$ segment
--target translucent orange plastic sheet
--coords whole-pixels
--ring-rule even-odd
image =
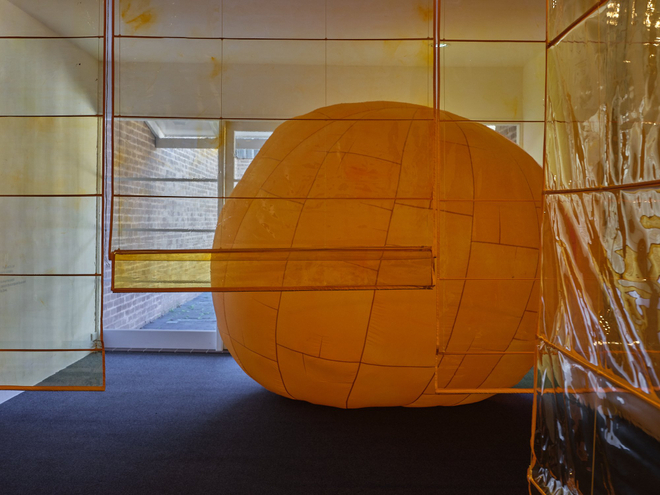
[[[640,494],[655,493],[660,485],[660,341],[659,324],[660,296],[658,144],[658,88],[656,83],[660,29],[660,13],[657,2],[629,0],[612,2],[559,1],[549,3],[547,151],[542,273],[542,315],[539,336],[537,390],[535,398],[532,462],[529,475],[530,489],[547,494]]]
[[[104,374],[101,320],[102,304],[101,263],[103,194],[101,185],[103,165],[104,23],[104,2],[100,0],[59,0],[55,2],[32,0],[2,0],[0,6],[0,175],[0,389],[77,390],[104,390]]]

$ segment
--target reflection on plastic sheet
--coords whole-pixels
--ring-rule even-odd
[[[660,455],[660,428],[657,418],[657,406],[620,387],[550,348],[544,347],[540,353],[536,432],[533,448],[536,461],[531,474],[547,494],[653,494],[660,485],[660,471],[657,466]]]
[[[547,152],[546,184],[549,189],[574,189],[635,183],[660,179],[660,156],[658,146],[660,111],[657,72],[660,53],[660,4],[646,0],[627,0],[607,3],[584,21],[575,26],[562,40],[548,50]],[[550,2],[571,5],[585,2]]]
[[[660,482],[660,336],[660,210],[657,85],[660,13],[657,3],[640,0],[601,2],[602,7],[593,9],[597,1],[551,1],[548,24],[551,39],[572,25],[566,34],[548,50],[548,106],[546,136],[547,159],[542,264],[542,303],[532,463],[529,483],[545,494],[620,494],[631,495],[657,493]],[[576,23],[591,8],[593,13]]]

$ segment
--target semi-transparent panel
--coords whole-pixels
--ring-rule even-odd
[[[542,185],[541,167],[531,154],[522,149],[518,133],[524,130],[521,124],[508,123],[488,124],[477,123],[464,120],[439,122],[438,129],[441,145],[439,157],[440,165],[438,176],[438,197],[443,201],[455,202],[453,205],[438,204],[438,208],[465,213],[471,213],[473,208],[472,203],[461,205],[458,201],[470,201],[477,199],[484,201],[531,201],[538,195]],[[529,149],[537,155],[542,144],[537,143]],[[522,168],[517,165],[521,160],[530,166]],[[442,113],[447,118],[453,118],[450,114]]]
[[[542,122],[523,122],[517,123],[513,122],[499,123],[490,123],[486,122],[485,125],[513,141],[535,160],[541,168],[544,163],[544,134],[545,124]]]
[[[161,0],[116,0],[115,33],[124,36],[210,38],[222,36],[222,10],[223,0],[189,0],[183,1]]]
[[[98,277],[90,276],[28,276],[4,274],[0,276],[0,319],[3,331],[0,340],[0,349],[92,349],[100,347],[100,334],[97,325],[98,321],[97,300],[99,294]],[[2,353],[3,360],[7,354]]]
[[[135,120],[118,119],[115,122],[115,133],[114,191],[119,197],[150,196],[167,197],[180,196],[203,197],[221,197],[222,177],[219,152],[220,142],[220,126],[218,121],[201,120],[163,119]]]
[[[113,247],[117,249],[210,249],[218,220],[218,200],[214,198],[161,198],[134,196],[136,197],[114,197],[115,216],[120,220],[114,226]]]
[[[451,0],[440,2],[440,39],[447,40],[502,40],[545,41],[545,18],[546,0]]]
[[[656,24],[660,16],[643,1],[630,2],[609,2],[569,32],[563,40],[548,51],[548,151],[547,183],[551,189],[571,189],[632,183],[657,180],[660,175],[658,148],[658,97],[655,90],[655,58],[659,56],[657,42],[660,26]],[[634,31],[627,28],[632,23],[640,28]]]
[[[554,0],[548,3],[548,36],[550,41],[554,40],[556,37],[566,30],[582,16],[600,4],[605,3],[601,0]],[[623,5],[630,4],[630,1],[622,2],[608,2],[615,11]],[[645,0],[644,3],[650,3]]]
[[[659,481],[660,435],[657,425],[658,403],[648,400],[622,385],[612,381],[551,348],[542,346],[539,358],[539,371],[536,437],[533,446],[533,463],[531,474],[535,482],[544,489],[543,493],[564,493],[572,487],[580,487],[580,493],[622,493],[640,495],[653,492]]]
[[[16,116],[97,115],[101,113],[102,97],[102,40],[98,38],[64,39],[51,39],[5,38],[0,40],[0,87],[4,88],[0,95],[0,116]]]
[[[97,256],[100,241],[97,231],[97,225],[100,215],[100,201],[96,196],[82,197],[72,197],[0,197],[0,208],[3,214],[0,220],[0,249],[2,265],[16,273],[38,274],[42,273],[59,274],[96,274]]]
[[[544,113],[545,58],[544,45],[540,43],[472,42],[442,42],[439,48],[439,79],[440,109],[469,119],[483,121],[489,120],[500,121],[542,121]]]
[[[384,39],[433,38],[433,24],[434,2],[430,0],[335,0],[327,2],[327,37],[331,39]]]
[[[116,41],[115,62],[115,102],[117,114],[128,116],[189,117],[220,117],[222,94],[222,75],[223,45],[221,40],[121,38]]]
[[[571,195],[554,195],[549,198],[546,215],[546,264],[543,279],[548,289],[554,289],[545,299],[545,336],[554,343],[569,350],[640,389],[653,393],[660,387],[658,353],[660,349],[657,333],[652,330],[656,315],[654,299],[660,290],[657,286],[657,277],[654,273],[659,242],[657,226],[653,223],[657,216],[658,191],[653,190],[631,192],[587,193]]]
[[[462,120],[441,111],[439,127],[439,164],[436,219],[438,262],[437,266],[438,354],[436,366],[435,393],[443,395],[454,389],[466,395],[452,399],[452,404],[464,404],[485,399],[484,395],[513,387],[523,380],[532,367],[536,327],[538,319],[538,279],[540,263],[539,251],[541,228],[540,206],[542,170],[538,163],[518,145],[520,126],[507,123],[483,124]],[[527,379],[525,388],[532,386]]]
[[[0,5],[0,36],[7,37],[91,37],[103,35],[104,2],[97,0],[58,0],[54,1],[34,0],[1,0]]]
[[[435,44],[438,67],[436,73],[438,116],[438,171],[436,177],[436,239],[438,261],[436,274],[437,340],[436,370],[431,392],[423,395],[430,404],[457,405],[480,401],[496,393],[518,393],[530,390],[538,310],[540,256],[542,169],[544,144],[543,125],[545,96],[545,2],[540,0],[492,2],[481,0],[438,1],[438,38]]]
[[[6,178],[0,182],[0,195],[45,194],[95,194],[99,192],[101,151],[101,119],[94,117],[0,117],[0,166]]]
[[[223,118],[262,118],[277,119],[290,118],[309,112],[326,104],[326,45],[324,41],[258,40],[225,40],[223,44],[222,87]]]
[[[102,352],[95,352],[89,361],[90,350],[102,350],[100,262],[101,244],[103,144],[104,46],[105,2],[98,0],[60,0],[56,1],[2,0],[0,4],[0,249],[0,388],[25,388],[102,390],[104,385]]]
[[[567,31],[548,46],[548,105],[546,135],[547,160],[543,242],[541,343],[539,351],[539,387],[536,393],[536,419],[530,482],[544,493],[580,492],[642,494],[653,492],[658,482],[659,392],[658,287],[658,191],[652,186],[657,177],[657,106],[653,88],[658,65],[655,52],[660,15],[654,2],[633,0],[614,2],[551,2],[549,25],[551,39],[561,30]]]
[[[356,102],[373,100],[396,101],[432,106],[433,100],[432,43],[426,40],[418,41],[383,40],[379,41],[331,41],[327,43],[327,104]]]
[[[157,179],[145,190],[148,172],[158,177],[163,160],[137,160],[135,133],[147,125],[136,121],[116,121],[122,159],[115,154],[115,191],[136,182],[133,194],[116,193],[113,249],[120,250],[115,259],[115,287],[119,289],[169,289],[196,287],[226,290],[299,289],[313,287],[431,287],[432,262],[431,249],[433,242],[432,178],[434,121],[430,108],[408,104],[376,102],[329,107],[280,124],[239,122],[227,124],[226,138],[234,151],[225,154],[224,174],[232,176],[226,197],[178,194],[190,187],[187,182],[170,180],[166,187],[172,196],[154,195]],[[143,178],[132,182],[127,174],[139,161]],[[150,144],[152,153],[159,149]]]
[[[362,289],[429,288],[433,285],[432,275],[433,259],[430,248],[360,248],[335,250],[319,249],[236,249],[219,252],[198,252],[163,253],[153,252],[130,254],[115,253],[114,288],[124,291],[139,290],[215,290],[248,292],[265,291],[305,291],[323,289]]]
[[[3,353],[3,359],[0,365],[0,379],[6,388],[28,389],[33,388],[45,390],[104,390],[105,385],[104,378],[103,353],[98,351],[8,351]]]
[[[324,39],[326,31],[326,22],[325,15],[327,2],[323,0],[290,0],[285,2],[268,0],[222,0],[224,38],[276,38],[299,39]]]

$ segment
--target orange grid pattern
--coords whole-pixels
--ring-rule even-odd
[[[233,84],[232,74],[245,74],[243,67],[235,65],[237,52],[259,46],[263,51],[288,43],[295,61],[317,57],[321,68],[314,83],[311,71],[301,73],[303,91],[314,103],[307,110],[337,102],[382,99],[425,104],[439,110],[454,110],[461,97],[477,98],[484,111],[463,109],[475,120],[495,124],[511,123],[535,133],[542,126],[544,107],[542,95],[543,73],[535,75],[541,95],[524,113],[485,108],[486,96],[462,94],[456,80],[483,77],[476,69],[454,69],[460,59],[490,50],[495,56],[513,52],[519,57],[544,58],[543,36],[536,32],[517,33],[511,29],[480,32],[451,28],[468,15],[478,15],[481,8],[468,2],[458,6],[437,1],[409,3],[392,0],[372,25],[356,30],[346,16],[360,16],[367,3],[357,2],[341,6],[326,2],[308,2],[308,24],[319,23],[318,35],[310,36],[305,26],[271,26],[272,32],[256,35],[247,28],[241,32],[232,16],[249,15],[232,2],[208,2],[220,8],[206,26],[193,33],[179,11],[180,25],[168,24],[168,16],[175,15],[176,6],[154,1],[144,13],[123,2],[118,2],[118,21],[111,44],[115,52],[114,119],[175,118],[194,121],[218,119],[220,151],[230,144],[222,129],[233,122],[283,122],[296,115],[296,106],[279,108],[258,98],[240,110],[234,103],[244,97]],[[271,284],[267,275],[219,285],[211,281],[211,263],[244,258],[247,254],[233,246],[211,247],[208,241],[197,241],[212,227],[201,217],[191,226],[169,224],[164,227],[181,233],[178,241],[166,242],[154,232],[151,245],[143,239],[132,240],[131,232],[137,230],[128,214],[128,199],[146,207],[194,201],[194,193],[131,194],[118,191],[117,180],[125,180],[122,143],[111,142],[114,150],[112,228],[113,291],[180,291],[249,292],[331,290],[428,290],[440,283],[436,305],[440,323],[437,329],[436,367],[453,376],[443,386],[433,379],[424,394],[453,395],[456,403],[482,399],[495,392],[530,393],[530,385],[514,387],[489,386],[487,370],[532,364],[533,335],[525,330],[535,320],[539,266],[528,275],[516,274],[516,283],[529,285],[522,306],[506,310],[524,315],[509,316],[519,322],[510,329],[524,338],[510,345],[483,346],[478,341],[471,346],[448,344],[452,333],[446,316],[453,312],[459,320],[476,305],[468,299],[454,311],[443,297],[447,284],[489,287],[503,289],[510,281],[510,275],[448,272],[444,255],[436,268],[439,245],[376,248],[345,242],[341,249],[322,247],[312,256],[292,249],[249,244],[241,247],[251,249],[245,266],[259,264],[266,275],[271,262],[302,257],[320,271],[337,259],[352,263],[372,258],[397,260],[401,267],[426,259],[427,274],[386,283],[323,282],[320,286]],[[195,47],[207,54],[198,63],[188,83],[205,95],[208,75],[219,89],[220,99],[200,112],[199,102],[184,95],[176,105],[167,100],[166,76],[179,81],[182,73],[170,71],[166,63],[142,69],[152,75],[149,95],[141,88],[139,68],[128,63],[155,44],[185,53]],[[540,211],[540,184],[530,183],[533,196],[463,194],[447,190],[448,172],[433,173],[435,215],[438,227],[434,235],[444,240],[452,223],[447,221],[452,211],[475,210],[475,226],[485,221],[488,209],[507,211],[514,205]],[[206,194],[197,201],[223,203],[225,212],[242,202],[263,201],[269,208],[298,199],[293,195],[265,200],[219,185],[216,194]],[[456,160],[441,143],[459,129],[450,113],[436,112],[435,152],[442,160]],[[380,80],[393,80],[385,90],[378,90],[369,78],[384,73],[389,63],[404,63],[398,72],[411,71],[409,76],[382,76]],[[274,74],[261,87],[278,87],[283,101],[289,101],[288,90],[281,84],[276,67],[264,62]],[[409,62],[397,62],[398,52],[379,52],[374,43],[406,47]],[[484,367],[481,377],[466,381],[460,378],[465,367],[475,366],[477,358]],[[364,200],[391,200],[386,197],[361,198],[355,193],[342,201],[356,206]],[[542,1],[521,9],[521,16],[543,13]],[[473,181],[486,180],[477,159],[473,163]],[[221,165],[228,176],[233,157],[220,156]],[[360,80],[339,88],[340,74]],[[328,119],[319,113],[311,113],[295,120]],[[516,179],[502,168],[501,181]],[[501,249],[529,249],[525,246],[501,245]],[[277,2],[270,2],[263,15],[277,8]],[[239,89],[251,98],[250,85]],[[357,67],[339,69],[337,63]],[[333,116],[335,123],[348,117]],[[503,84],[495,77],[490,85]],[[422,196],[407,199],[421,202]],[[136,228],[149,230],[146,224]]]
[[[4,97],[0,98],[0,145],[2,152],[0,199],[3,215],[0,225],[0,249],[3,253],[3,264],[0,270],[0,390],[105,390],[105,373],[102,322],[101,254],[104,238],[102,229],[105,197],[102,184],[104,166],[105,34],[107,30],[106,2],[92,0],[82,6],[77,2],[58,2],[45,5],[35,2],[5,6],[0,24],[0,62],[5,70],[2,83]]]

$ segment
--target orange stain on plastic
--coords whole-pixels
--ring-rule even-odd
[[[134,9],[132,2],[126,2],[121,10],[121,16],[125,23],[131,25],[135,33],[144,27],[154,23],[156,18],[156,16],[152,8],[149,8],[150,2],[149,0],[142,0]],[[134,14],[133,11],[138,11],[138,14]]]
[[[430,22],[433,18],[433,7],[431,6],[427,7],[420,4],[417,8],[421,18],[426,22]]]
[[[219,76],[222,70],[222,67],[220,63],[215,57],[211,56],[212,70],[210,75],[212,79],[218,76]]]

